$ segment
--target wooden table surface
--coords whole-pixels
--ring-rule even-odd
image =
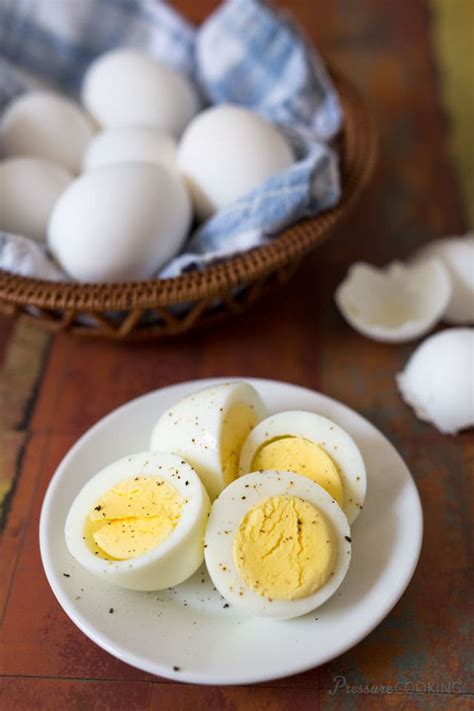
[[[3,502],[0,589],[0,708],[4,711],[102,710],[261,709],[473,709],[471,602],[472,589],[469,514],[472,504],[473,435],[445,436],[417,420],[397,395],[394,377],[417,344],[390,346],[369,341],[351,330],[343,321],[333,305],[333,291],[350,263],[359,258],[379,263],[407,255],[418,245],[437,236],[464,232],[468,226],[467,182],[472,174],[463,150],[460,100],[472,108],[472,98],[450,90],[453,79],[462,84],[463,62],[455,59],[474,9],[473,0],[378,0],[288,0],[279,4],[290,7],[313,39],[340,69],[353,78],[372,106],[380,130],[380,158],[376,177],[350,221],[311,257],[289,285],[260,302],[247,314],[214,328],[168,342],[137,345],[79,341],[64,335],[50,337],[37,329],[0,319],[0,498]],[[289,381],[322,391],[362,413],[389,437],[405,458],[418,484],[425,515],[425,537],[419,566],[405,595],[379,627],[352,650],[328,664],[301,675],[253,687],[201,687],[168,682],[133,669],[99,649],[74,626],[55,601],[44,576],[38,550],[38,517],[44,493],[55,467],[76,439],[100,417],[133,397],[165,385],[192,378],[229,375],[258,376]],[[389,694],[330,693],[335,675],[344,675],[348,687],[402,684],[402,692]],[[177,5],[198,22],[216,2],[181,0]]]

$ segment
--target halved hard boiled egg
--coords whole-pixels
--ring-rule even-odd
[[[163,414],[154,428],[151,439],[151,449],[172,452],[182,457],[197,471],[212,500],[237,476],[240,451],[245,440],[252,429],[266,414],[262,400],[254,388],[245,382],[230,382],[204,389],[184,398]]]
[[[314,413],[302,411],[287,411],[269,417],[262,421],[252,430],[244,444],[241,452],[239,470],[241,475],[260,470],[278,469],[293,472],[309,478],[324,488],[343,510],[350,524],[355,520],[363,506],[366,490],[366,470],[360,451],[352,438],[340,427],[329,419]]]
[[[199,478],[190,465],[177,456],[167,453],[144,452],[123,458],[104,468],[87,482],[74,500],[67,517],[65,527],[66,544],[73,557],[88,571],[121,587],[137,590],[157,590],[179,584],[193,574],[203,561],[203,539],[210,507],[209,498]]]
[[[205,561],[213,583],[225,599],[250,614],[285,619],[302,615],[322,605],[338,588],[347,573],[351,556],[351,537],[347,519],[335,500],[319,485],[307,478],[289,472],[272,470],[248,474],[236,480],[223,491],[213,504],[206,531],[205,546]]]

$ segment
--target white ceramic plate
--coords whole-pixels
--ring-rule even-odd
[[[159,415],[175,401],[191,392],[224,380],[214,379],[183,383],[159,390],[134,400],[111,413],[88,431],[66,455],[52,479],[43,504],[40,523],[40,548],[45,572],[54,593],[67,615],[90,639],[119,659],[148,672],[180,681],[208,684],[240,684],[266,681],[303,671],[329,661],[358,643],[385,617],[403,593],[416,567],[422,539],[422,512],[416,487],[405,464],[388,440],[366,420],[340,403],[315,392],[289,384],[267,380],[247,379],[257,388],[271,413],[291,409],[305,409],[328,416],[349,432],[360,447],[367,467],[368,491],[364,508],[352,529],[353,554],[349,573],[334,597],[318,610],[303,617],[284,621],[247,617],[225,606],[203,569],[180,586],[163,592],[141,593],[115,588],[85,572],[69,554],[64,541],[63,529],[69,506],[86,480],[106,464],[124,455],[146,449],[153,426]]]

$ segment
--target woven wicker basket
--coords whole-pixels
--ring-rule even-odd
[[[180,334],[243,310],[274,285],[286,281],[293,273],[304,255],[318,245],[347,214],[373,171],[376,152],[376,132],[369,113],[354,88],[340,77],[334,76],[344,110],[345,123],[339,146],[342,172],[342,199],[336,207],[314,218],[302,220],[282,233],[271,242],[201,271],[188,273],[175,278],[116,284],[98,284],[58,283],[22,277],[0,270],[0,310],[8,315],[17,316],[53,331],[66,330],[81,336],[100,336],[119,340],[161,337]]]

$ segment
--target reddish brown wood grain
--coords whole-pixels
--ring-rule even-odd
[[[363,709],[472,709],[473,684],[469,672],[472,639],[468,622],[472,615],[470,574],[474,444],[472,432],[456,438],[442,436],[429,426],[418,421],[397,395],[394,377],[414,348],[414,344],[397,347],[374,343],[353,332],[337,314],[332,293],[350,263],[359,258],[379,263],[408,254],[426,239],[464,229],[464,210],[446,148],[448,124],[439,102],[438,78],[430,41],[430,17],[423,0],[341,0],[317,2],[283,0],[277,4],[291,8],[309,35],[359,87],[372,105],[380,130],[380,161],[374,182],[351,220],[310,258],[290,284],[260,302],[248,314],[207,330],[159,344],[84,343],[63,335],[52,339],[37,393],[33,392],[21,421],[11,427],[11,469],[16,481],[0,543],[1,568],[0,583],[0,708],[7,711],[73,709],[187,710],[214,709]],[[317,389],[346,403],[373,421],[400,449],[414,475],[421,494],[425,516],[425,536],[420,564],[406,593],[387,619],[363,642],[330,664],[294,677],[249,688],[192,687],[164,681],[130,668],[99,649],[75,628],[56,603],[42,571],[37,542],[38,517],[44,493],[56,465],[79,435],[113,408],[144,392],[191,378],[227,375],[258,376],[285,380]],[[380,695],[331,693],[336,675],[344,675],[348,685],[411,683],[425,684],[425,691]],[[175,2],[196,22],[218,4],[212,0]],[[0,361],[15,337],[15,330],[3,317],[0,321]],[[463,694],[430,691],[429,685],[460,682]]]

